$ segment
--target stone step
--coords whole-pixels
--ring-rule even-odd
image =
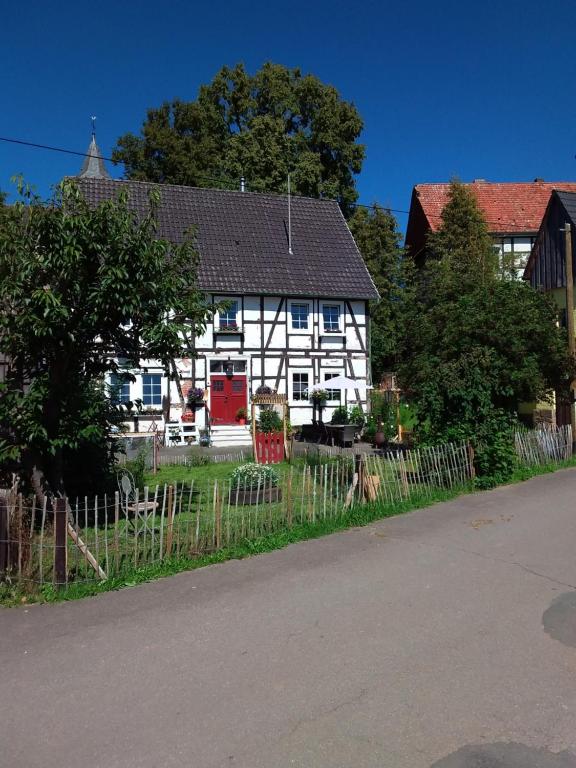
[[[217,447],[224,446],[249,446],[252,442],[251,435],[247,426],[233,425],[216,425],[211,427],[211,437],[212,445]]]

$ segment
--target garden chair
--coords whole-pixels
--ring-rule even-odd
[[[117,474],[117,480],[120,493],[120,498],[123,511],[126,513],[128,523],[134,533],[141,533],[147,530],[151,532],[153,528],[149,527],[150,517],[154,518],[154,513],[158,506],[158,502],[154,501],[139,501],[136,492],[134,477],[128,470],[125,469]],[[133,518],[138,518],[143,524],[143,528],[138,529],[134,524]]]

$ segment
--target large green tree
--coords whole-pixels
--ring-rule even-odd
[[[557,326],[557,309],[549,299],[523,282],[501,279],[498,260],[485,223],[469,189],[454,181],[439,231],[430,237],[428,257],[423,267],[415,272],[412,301],[407,305],[403,357],[399,371],[401,384],[418,410],[420,434],[432,440],[470,439],[477,450],[477,467],[480,474],[504,479],[510,472],[513,458],[511,426],[516,422],[518,403],[549,399],[551,391],[565,389],[574,365],[567,354],[565,331]]]
[[[190,238],[179,246],[156,237],[156,213],[160,194],[151,192],[148,214],[140,220],[130,208],[126,192],[93,208],[85,202],[74,182],[64,181],[48,204],[32,197],[5,209],[0,221],[0,292],[3,301],[0,316],[0,354],[9,360],[7,376],[0,384],[0,465],[13,468],[32,483],[37,490],[65,493],[71,456],[84,451],[87,463],[92,455],[106,456],[112,411],[102,383],[105,374],[118,371],[117,358],[124,358],[127,365],[138,366],[141,359],[159,359],[169,371],[172,359],[184,353],[183,332],[202,330],[208,310],[196,288],[197,256]]]
[[[245,177],[249,190],[285,193],[288,173],[292,174],[292,189],[297,194],[338,199],[347,214],[357,197],[354,178],[361,170],[365,147],[357,142],[364,125],[354,105],[342,99],[337,90],[311,74],[303,75],[300,70],[268,62],[252,76],[241,63],[232,68],[223,67],[209,84],[202,85],[195,101],[175,100],[149,110],[139,136],[128,133],[119,138],[112,157],[124,164],[127,178],[206,187],[218,185],[237,188],[240,177]]]
[[[403,250],[400,244],[401,234],[398,230],[396,219],[390,211],[375,203],[371,208],[357,207],[349,221],[350,229],[381,297],[380,302],[373,302],[370,308],[371,314],[371,360],[373,381],[378,383],[385,371],[395,370],[401,337],[403,312],[409,289],[409,276],[408,271],[410,263],[405,260]]]

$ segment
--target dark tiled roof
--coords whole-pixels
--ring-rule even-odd
[[[197,227],[197,244],[200,255],[199,284],[203,290],[225,293],[321,296],[335,298],[377,299],[377,292],[340,210],[337,202],[298,197],[292,197],[291,210],[293,255],[288,254],[288,209],[286,196],[218,190],[105,179],[81,178],[79,184],[87,200],[94,204],[114,196],[123,187],[129,187],[131,205],[138,211],[144,212],[147,207],[149,190],[154,187],[160,189],[159,236],[178,242],[182,241],[185,231],[192,226]]]
[[[573,228],[576,224],[576,192],[572,191],[566,191],[558,189],[556,193],[568,215],[571,220]]]

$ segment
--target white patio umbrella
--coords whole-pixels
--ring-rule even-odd
[[[339,375],[322,383],[314,384],[308,388],[309,392],[313,392],[319,390],[329,389],[334,390],[360,390],[360,391],[372,389],[372,385],[368,385],[364,382],[354,380],[343,375]]]

